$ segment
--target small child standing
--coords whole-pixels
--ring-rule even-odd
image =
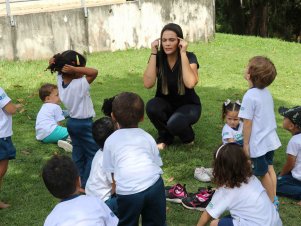
[[[241,104],[238,100],[234,103],[229,100],[229,99],[223,104],[222,109],[222,118],[226,123],[223,128],[222,133],[222,140],[223,144],[230,143],[236,143],[240,145],[243,145],[243,123],[238,116]]]
[[[103,171],[102,167],[103,163],[103,147],[106,140],[115,130],[114,123],[110,117],[105,116],[97,120],[93,123],[92,129],[93,137],[96,142],[100,148],[96,153],[93,159],[91,167],[90,175],[87,181],[85,191],[86,194],[96,196],[103,200],[109,207],[113,211],[116,216],[118,216],[118,212],[115,191],[115,185],[112,180],[112,175]]]
[[[214,183],[216,184],[217,188],[211,200],[202,214],[197,225],[198,226],[205,226],[212,218],[216,219],[209,224],[212,226],[231,226],[235,225],[252,226],[256,225],[281,226],[282,224],[280,217],[274,206],[270,201],[268,195],[258,179],[254,176],[252,176],[252,169],[247,157],[239,145],[234,143],[230,143],[220,146],[214,155],[213,168]],[[229,211],[231,215],[218,219],[225,211]]]
[[[2,88],[0,86],[0,189],[5,174],[6,174],[8,167],[9,160],[14,159],[15,159],[16,155],[16,150],[12,142],[11,137],[13,133],[12,128],[12,115],[16,113],[17,109],[21,107],[21,105],[19,104],[13,104],[10,99]],[[0,209],[7,208],[10,206],[10,205],[1,201],[0,202]]]
[[[117,122],[119,129],[114,132],[106,141],[104,146],[103,167],[105,172],[112,173],[113,178],[116,182],[116,187],[118,211],[120,221],[118,226],[131,225],[138,225],[140,215],[142,215],[142,225],[153,225],[164,226],[166,219],[166,207],[164,183],[161,177],[162,171],[161,166],[163,165],[156,142],[151,135],[138,127],[138,123],[142,121],[144,116],[144,104],[142,99],[135,93],[124,92],[118,95],[114,99],[112,109],[112,118]]]
[[[72,150],[72,146],[69,142],[65,141],[69,136],[68,132],[66,127],[60,126],[60,122],[65,119],[62,109],[59,105],[60,101],[57,86],[53,84],[48,84],[48,83],[41,86],[39,90],[39,97],[44,103],[39,111],[37,116],[35,130],[36,128],[36,139],[45,143],[58,143],[60,147],[63,147],[66,151],[71,152]]]
[[[96,197],[83,195],[80,195],[80,180],[77,168],[70,158],[66,156],[54,156],[44,165],[42,172],[42,177],[46,187],[53,196],[61,200],[55,207],[47,217],[43,226],[64,225],[105,225],[116,226],[118,223],[118,219],[104,203],[103,201]]]
[[[244,126],[243,129],[243,138],[244,136],[243,148],[246,155],[251,158],[253,170],[253,174],[260,177],[262,185],[266,190],[271,201],[278,207],[279,203],[276,194],[276,174],[273,165],[273,161],[274,151],[280,147],[281,145],[280,141],[276,132],[277,127],[275,118],[273,98],[269,91],[266,87],[270,85],[274,80],[277,74],[275,66],[268,57],[256,56],[251,58],[245,72],[245,78],[248,82],[249,86],[249,90],[245,94],[243,98],[241,108],[238,116],[243,119]]]
[[[297,200],[300,202],[297,204],[301,205],[301,106],[300,106],[289,109],[283,107],[279,108],[279,113],[284,116],[283,121],[283,128],[289,131],[293,135],[288,144],[286,151],[287,155],[287,159],[279,176],[277,182],[277,195],[289,197]]]
[[[48,68],[53,72],[58,72],[57,79],[57,83],[60,99],[68,110],[70,117],[67,122],[67,129],[72,141],[73,149],[72,154],[72,158],[79,170],[82,186],[84,189],[90,173],[91,165],[93,158],[99,147],[95,142],[92,136],[92,125],[93,121],[92,119],[95,115],[95,113],[90,95],[90,85],[95,79],[97,77],[98,71],[92,68],[86,67],[86,60],[84,56],[72,50],[69,50],[55,55],[50,59]]]

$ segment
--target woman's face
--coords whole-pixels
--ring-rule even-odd
[[[168,30],[167,30],[163,32],[161,39],[161,44],[164,51],[167,55],[174,54],[178,49],[178,47],[179,41],[176,33],[172,31]]]

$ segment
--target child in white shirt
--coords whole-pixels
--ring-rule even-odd
[[[39,90],[39,97],[44,103],[39,111],[37,116],[35,130],[36,128],[36,139],[45,143],[58,143],[58,141],[65,143],[65,151],[72,151],[72,145],[65,141],[69,136],[68,132],[66,127],[61,126],[61,121],[65,120],[62,109],[59,105],[60,101],[57,86],[53,84],[48,84],[48,83],[41,86]]]
[[[10,99],[2,88],[0,86],[0,189],[1,187],[2,181],[5,174],[7,172],[9,160],[14,159],[15,159],[16,155],[16,150],[12,142],[11,137],[13,133],[12,128],[12,115],[16,113],[17,109],[21,107],[21,105],[19,104],[13,104]],[[0,202],[0,209],[9,207],[10,205],[1,201]]]
[[[238,115],[240,108],[241,103],[237,100],[236,102],[232,102],[229,99],[223,103],[222,110],[222,118],[226,123],[223,128],[222,133],[222,140],[223,144],[228,143],[236,143],[240,145],[243,145],[243,133],[242,135],[243,127],[243,123],[238,116]]]
[[[46,187],[53,196],[61,200],[54,208],[47,217],[44,223],[44,226],[55,226],[59,225],[63,226],[78,225],[109,226],[116,226],[118,223],[118,219],[111,211],[103,201],[96,197],[83,195],[80,195],[81,186],[80,185],[80,180],[77,168],[70,158],[66,156],[59,156],[55,155],[44,165],[42,172],[42,177]]]
[[[283,128],[289,131],[293,135],[288,144],[286,151],[287,155],[287,159],[278,178],[277,183],[277,195],[289,197],[297,200],[300,202],[297,204],[301,205],[301,105],[293,108],[285,108],[283,107],[279,108],[279,113],[284,116],[283,121]]]
[[[162,163],[157,145],[152,136],[138,127],[138,123],[143,120],[144,114],[144,105],[143,101],[137,94],[125,92],[118,95],[114,98],[112,109],[112,118],[117,122],[119,129],[114,132],[106,141],[104,146],[103,161],[103,169],[108,173],[112,173],[116,184],[116,189],[119,219],[120,219],[119,226],[128,225],[138,225],[140,214],[142,217],[142,225],[156,225],[161,226],[165,225],[166,217],[166,210],[165,193],[163,181],[161,177],[162,171],[161,167]]]
[[[213,166],[214,183],[216,184],[217,188],[210,202],[201,216],[197,225],[198,226],[204,226],[213,218],[215,219],[209,225],[220,226],[240,225],[247,226],[260,226],[264,225],[269,226],[281,226],[282,224],[281,220],[275,206],[271,203],[265,190],[258,179],[254,176],[252,176],[252,171],[250,163],[247,157],[240,146],[234,143],[223,144],[215,153],[215,156]],[[231,215],[218,219],[225,211],[229,211]]]
[[[89,176],[93,158],[99,147],[95,142],[92,136],[92,125],[95,114],[91,97],[90,96],[90,85],[96,78],[98,73],[97,69],[86,67],[86,61],[85,57],[73,50],[69,50],[55,55],[50,59],[48,68],[53,72],[58,72],[57,79],[57,83],[60,99],[69,112],[70,117],[67,121],[67,129],[72,141],[73,149],[72,154],[72,158],[79,170],[82,188],[85,188],[86,182]]]
[[[241,108],[238,116],[243,119],[244,124],[243,133],[244,140],[243,144],[243,148],[246,155],[251,158],[254,175],[260,177],[262,184],[266,190],[271,201],[278,207],[279,203],[276,194],[276,184],[277,180],[273,165],[273,161],[274,151],[280,147],[281,145],[280,141],[276,132],[277,127],[275,118],[273,98],[269,91],[266,87],[270,85],[274,80],[277,74],[275,66],[268,57],[256,56],[251,58],[245,72],[245,78],[248,82],[249,86],[249,90],[245,94],[243,98]]]
[[[110,117],[105,116],[97,120],[93,124],[92,129],[93,137],[96,142],[100,148],[96,153],[94,157],[92,162],[90,174],[85,187],[85,193],[88,195],[96,196],[103,200],[115,214],[117,217],[118,215],[117,204],[115,192],[115,185],[112,180],[112,175],[103,171],[102,167],[103,163],[103,148],[105,140],[115,131],[114,123]]]

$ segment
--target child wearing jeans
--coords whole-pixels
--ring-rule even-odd
[[[86,60],[84,56],[72,50],[69,50],[55,55],[50,59],[48,68],[53,72],[58,72],[57,79],[57,84],[60,98],[63,103],[69,112],[70,117],[67,122],[67,128],[72,141],[73,149],[72,154],[72,158],[78,168],[83,188],[85,188],[86,182],[89,176],[92,160],[99,147],[95,142],[92,136],[92,119],[95,115],[95,113],[90,95],[90,85],[95,79],[97,77],[98,71],[92,68],[86,67]]]
[[[37,116],[35,130],[36,128],[36,139],[45,143],[58,143],[60,147],[62,147],[67,151],[72,152],[72,146],[69,142],[65,141],[69,136],[68,132],[66,127],[62,127],[60,122],[65,119],[62,109],[59,105],[60,101],[57,86],[53,84],[48,84],[48,83],[41,86],[39,90],[39,96],[43,103],[43,104]]]
[[[283,128],[289,131],[293,135],[288,144],[286,151],[287,155],[287,159],[278,178],[277,183],[277,195],[289,197],[298,200],[298,204],[301,205],[301,105],[293,108],[285,108],[283,107],[279,108],[279,113],[284,116],[283,121]]]
[[[260,226],[264,225],[269,226],[281,226],[282,224],[280,217],[274,206],[270,201],[265,189],[263,187],[258,179],[252,175],[252,171],[250,163],[241,146],[234,143],[230,143],[220,146],[214,155],[213,167],[214,183],[216,184],[217,188],[211,200],[202,214],[197,225],[198,226],[204,226],[213,218],[216,220],[211,221],[210,226],[232,226],[236,225],[249,226]],[[229,211],[231,215],[218,219],[225,211]]]
[[[15,159],[16,155],[16,150],[12,142],[11,137],[13,133],[12,128],[12,115],[16,113],[17,109],[22,105],[18,104],[13,104],[10,99],[2,88],[0,86],[0,189],[3,179],[3,178],[7,171],[8,167],[9,160],[14,159]],[[10,205],[4,202],[0,201],[0,209],[6,208],[10,206]]]
[[[46,187],[53,196],[60,199],[60,203],[58,203],[47,217],[44,223],[44,226],[64,225],[68,226],[75,225],[105,225],[116,226],[118,223],[118,219],[104,203],[103,201],[96,197],[83,195],[80,195],[80,180],[77,168],[70,158],[66,156],[59,156],[55,155],[45,164],[42,170],[42,177]]]
[[[115,193],[115,184],[113,184],[112,177],[110,173],[104,172],[102,168],[103,162],[103,149],[104,143],[109,136],[115,131],[114,123],[110,117],[105,116],[97,120],[93,124],[92,129],[93,137],[96,142],[100,148],[96,153],[93,159],[91,167],[90,175],[88,179],[86,184],[85,193],[88,195],[96,196],[103,200],[115,214],[118,216],[116,196]]]
[[[261,56],[256,56],[251,58],[245,72],[245,78],[248,82],[249,86],[249,90],[245,94],[243,98],[241,108],[238,116],[243,119],[244,124],[243,133],[244,140],[243,144],[243,148],[246,155],[251,158],[254,175],[260,177],[262,185],[266,190],[271,201],[278,207],[279,203],[276,194],[276,175],[273,166],[273,161],[274,151],[280,147],[281,145],[280,141],[276,132],[277,127],[275,118],[273,98],[269,91],[266,87],[270,85],[274,80],[277,74],[275,66],[268,58]]]
[[[166,217],[166,210],[165,193],[163,181],[161,177],[162,171],[161,167],[162,163],[157,145],[152,136],[138,127],[138,123],[142,121],[144,116],[144,104],[142,99],[135,93],[124,92],[118,95],[114,98],[112,109],[112,118],[117,122],[119,129],[114,132],[106,141],[104,146],[103,161],[103,169],[108,173],[112,173],[113,178],[116,182],[116,187],[119,221],[119,226],[127,225],[138,226],[140,214],[142,217],[142,225],[154,225],[161,226],[165,225]]]

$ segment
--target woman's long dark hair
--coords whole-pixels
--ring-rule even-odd
[[[168,95],[169,91],[168,89],[166,72],[163,69],[168,67],[167,56],[162,47],[163,46],[160,46],[158,54],[158,72],[162,82],[161,86],[161,90],[164,95]],[[180,54],[180,52],[178,49],[179,72],[178,70],[178,94],[180,95],[184,95],[185,93],[185,88],[183,80],[182,66]],[[162,36],[164,32],[168,30],[176,33],[178,37],[183,39],[183,33],[181,28],[178,24],[170,23],[163,27],[160,37],[162,41]]]

